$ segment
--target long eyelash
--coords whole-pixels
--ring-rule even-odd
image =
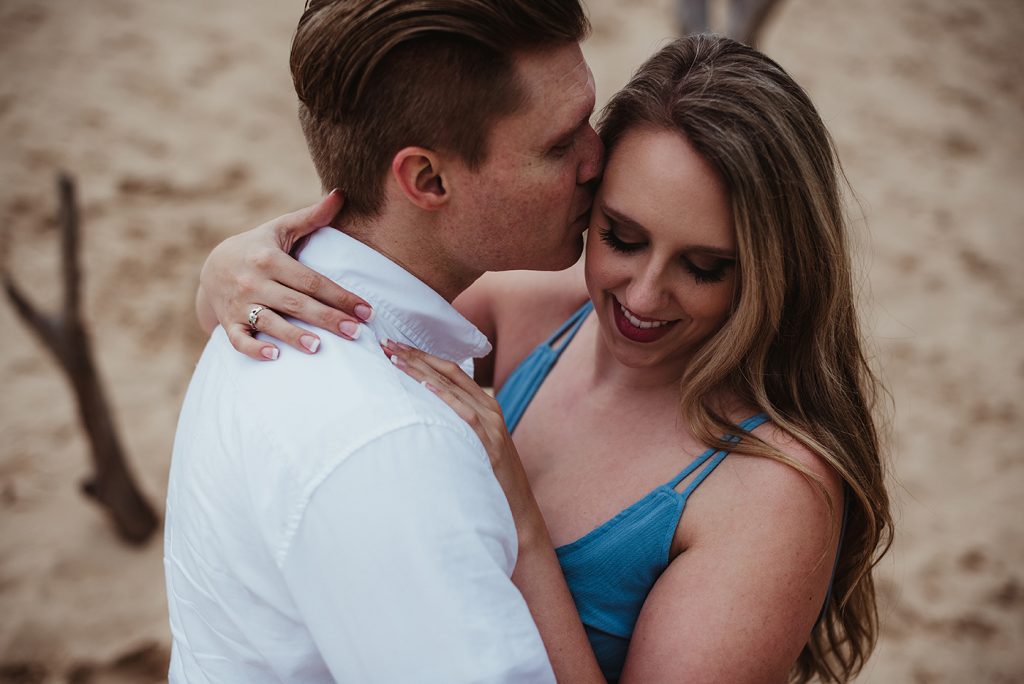
[[[624,242],[616,236],[610,227],[604,227],[599,229],[599,233],[601,240],[614,250],[624,253],[634,253],[644,246],[641,244]]]
[[[686,269],[694,278],[698,284],[708,284],[721,282],[725,276],[725,265],[720,266],[716,269],[710,270],[699,269],[687,260],[684,264]]]
[[[724,262],[716,268],[710,270],[700,269],[687,259],[683,259],[684,267],[691,275],[698,284],[709,284],[718,283],[724,280],[726,269],[732,262]],[[600,239],[615,251],[628,254],[635,253],[644,247],[644,243],[633,243],[625,242],[617,237],[610,227],[603,227],[599,229]]]

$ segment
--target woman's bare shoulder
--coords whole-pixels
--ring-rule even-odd
[[[560,321],[570,314],[588,297],[581,265],[563,271],[548,272],[516,271],[488,274],[493,279],[490,285],[492,289],[500,324],[509,322],[509,317],[518,318],[523,311],[530,313],[532,318]]]
[[[781,427],[770,421],[755,432],[760,438],[806,470],[821,482],[833,502],[842,497],[842,485],[839,475],[823,456],[812,449]],[[759,459],[759,464],[763,464],[766,474],[779,489],[786,490],[795,486],[802,486],[798,481],[806,482],[805,478],[789,465],[768,459]]]
[[[732,451],[716,470],[715,475],[702,484],[703,496],[695,498],[688,510],[692,524],[686,531],[687,542],[694,542],[698,536],[708,541],[708,534],[719,544],[716,531],[725,518],[743,528],[753,519],[767,523],[777,530],[791,524],[815,536],[830,537],[842,516],[843,488],[840,476],[824,457],[785,429],[770,420],[752,430],[752,434],[783,455],[790,463],[773,458]],[[725,412],[731,419],[749,416],[756,411],[735,408]]]
[[[753,434],[785,456],[790,463],[770,458],[733,452],[723,463],[723,476],[718,483],[719,506],[715,509],[734,515],[736,524],[757,520],[770,524],[774,529],[793,528],[802,530],[807,539],[833,539],[842,517],[843,489],[841,477],[824,457],[779,426],[770,421],[753,430]],[[715,484],[713,477],[707,484]]]
[[[688,657],[674,662],[691,677],[711,681],[781,681],[804,645],[824,602],[835,555],[841,519],[841,486],[825,460],[778,426],[768,423],[754,429],[754,434],[824,481],[826,496],[795,468],[766,457],[746,455],[733,451],[689,499],[679,528],[684,534],[684,551],[676,555],[647,598],[634,633],[626,668],[633,681],[647,681],[649,673],[683,638],[688,644]],[[739,649],[757,655],[758,671],[750,671],[745,661],[728,658]],[[831,498],[835,509],[830,514],[827,502]]]
[[[577,307],[587,296],[581,261],[568,269],[555,272],[543,272],[522,270],[486,273],[455,300],[454,304],[457,309],[475,323],[483,312],[493,325],[503,323],[504,319],[524,308],[535,307],[538,315],[543,316],[553,309],[570,306],[569,302],[576,302]]]

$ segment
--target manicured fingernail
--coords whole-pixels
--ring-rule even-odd
[[[394,341],[389,338],[385,337],[381,342],[381,346],[387,349],[396,349]]]
[[[357,339],[359,336],[361,328],[359,324],[355,322],[346,320],[341,322],[339,325],[339,332],[353,340]]]
[[[354,314],[365,322],[371,321],[373,316],[373,309],[369,306],[365,304],[357,304],[354,308]]]
[[[391,355],[390,358],[391,362],[398,368],[403,368],[406,364],[396,355]]]
[[[269,360],[276,360],[279,355],[279,350],[275,347],[265,347],[261,349],[261,355],[265,358]]]
[[[315,353],[320,345],[320,340],[314,336],[310,335],[302,335],[300,338],[300,342],[304,348],[305,348],[311,353]]]
[[[438,394],[438,388],[428,382],[424,380],[425,381],[421,381],[421,385],[433,393]]]

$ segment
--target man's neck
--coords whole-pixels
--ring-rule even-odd
[[[479,277],[481,273],[471,273],[452,257],[437,238],[435,226],[416,225],[396,217],[386,215],[369,219],[346,219],[339,222],[336,228],[393,261],[435,291],[450,303]]]

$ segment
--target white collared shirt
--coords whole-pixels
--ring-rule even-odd
[[[197,366],[182,409],[174,447],[167,501],[164,560],[173,643],[170,682],[342,682],[365,683],[554,682],[550,664],[524,599],[510,580],[516,561],[517,537],[510,510],[478,437],[446,404],[390,364],[377,345],[387,336],[472,368],[472,359],[490,351],[486,338],[428,286],[377,252],[332,228],[313,233],[299,259],[373,304],[375,315],[355,343],[318,329],[323,345],[313,357],[283,346],[277,362],[256,362],[234,351],[221,328],[216,329]]]

